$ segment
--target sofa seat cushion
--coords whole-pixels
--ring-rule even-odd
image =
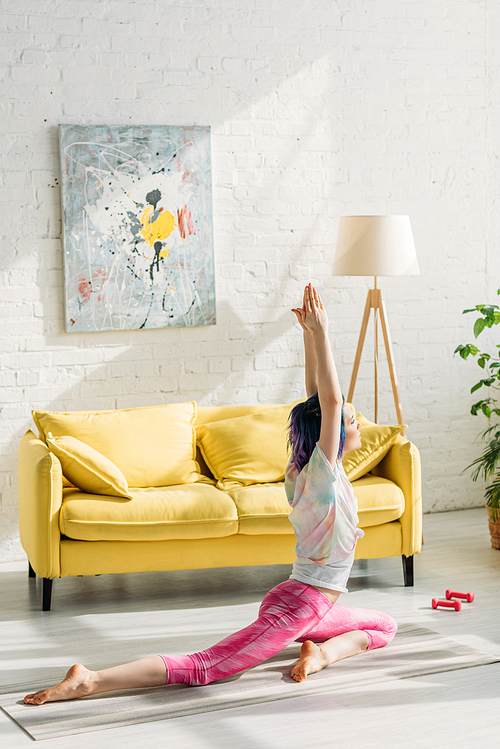
[[[238,533],[238,518],[235,504],[230,497],[208,484],[197,483],[163,487],[141,488],[128,488],[132,499],[126,500],[108,496],[99,496],[83,493],[75,488],[65,489],[60,514],[60,532],[70,538],[89,541],[104,540],[139,541],[154,540],[189,539],[222,537]]]
[[[391,522],[400,518],[404,511],[405,503],[403,492],[395,483],[389,480],[368,474],[362,478],[352,482],[353,489],[358,502],[359,527],[364,528]]]
[[[232,489],[226,492],[236,505],[239,518],[239,533],[247,535],[274,534],[293,534],[293,527],[288,519],[291,509],[287,500],[283,482],[245,486]]]

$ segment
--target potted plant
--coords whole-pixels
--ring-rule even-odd
[[[488,512],[492,547],[500,550],[500,423],[492,423],[480,434],[482,441],[489,439],[481,456],[475,459],[465,470],[473,468],[472,478],[475,482],[481,473],[486,480],[493,477],[492,483],[485,490],[486,505]],[[473,344],[458,345],[454,353],[459,353],[462,358],[466,359],[470,356],[475,357],[478,365],[483,371],[485,376],[480,379],[471,389],[471,394],[484,387],[500,391],[500,345],[496,346],[496,356],[486,352],[480,352],[479,348]],[[496,305],[487,305],[481,304],[471,309],[464,310],[463,314],[474,312],[480,315],[474,323],[473,331],[476,339],[485,328],[490,328],[500,323],[500,308]],[[490,420],[492,416],[500,417],[500,408],[496,399],[489,396],[478,401],[471,406],[471,414],[476,415],[482,413]],[[500,295],[500,289],[496,293]]]

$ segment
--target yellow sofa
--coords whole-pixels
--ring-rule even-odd
[[[285,431],[280,428],[284,440],[270,440],[279,420],[284,424],[291,406],[258,406],[198,407],[193,403],[103,412],[77,412],[62,414],[43,411],[33,411],[40,437],[30,430],[22,438],[19,451],[19,516],[20,538],[29,561],[29,575],[43,577],[42,610],[50,610],[53,578],[68,576],[293,563],[295,542],[283,483],[286,453]],[[413,555],[420,552],[422,527],[420,464],[418,449],[405,438],[397,434],[386,456],[366,474],[352,481],[359,506],[360,527],[366,532],[356,548],[356,559],[403,556],[404,585],[413,585]],[[110,458],[129,486],[122,497],[79,490],[62,475],[65,454],[57,451],[69,434]],[[234,434],[254,440],[256,453],[251,469],[242,464],[220,468],[226,455],[217,454],[217,439],[240,445]],[[207,465],[225,475],[215,477]]]

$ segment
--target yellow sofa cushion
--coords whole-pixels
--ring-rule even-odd
[[[238,518],[235,504],[227,495],[210,485],[198,483],[173,486],[129,489],[132,499],[128,502],[121,502],[118,498],[102,497],[83,493],[76,489],[65,489],[60,515],[60,532],[72,539],[91,541],[105,541],[124,540],[133,541],[214,538],[227,536],[238,532]],[[189,558],[185,565],[189,568]]]
[[[127,482],[122,472],[108,459],[96,450],[77,439],[69,436],[55,437],[49,431],[46,440],[50,451],[60,460],[62,468],[64,474],[71,483],[82,491],[90,494],[107,495],[130,499]]]
[[[342,461],[347,477],[351,482],[364,475],[377,465],[387,454],[396,441],[400,433],[408,427],[404,425],[380,425],[365,421],[363,426],[363,416],[360,420],[361,414],[358,414],[358,420],[362,424],[360,428],[361,440],[361,448],[347,453]]]
[[[287,445],[287,422],[292,405],[287,404],[260,412],[223,420],[206,423],[197,427],[197,440],[205,462],[217,481],[217,486],[221,489],[229,489],[236,486],[283,481],[288,460]]]
[[[387,479],[374,476],[370,474],[354,481],[352,485],[358,504],[359,527],[364,528],[391,522],[401,517],[405,508],[405,501],[403,492],[395,483]]]
[[[360,412],[358,412],[356,418],[358,422],[360,422],[361,426],[372,426],[376,425],[376,422],[371,421]],[[355,414],[356,412],[353,406],[352,405],[353,411]]]
[[[278,482],[237,487],[227,491],[228,496],[235,502],[239,519],[239,533],[247,535],[274,534],[293,534],[293,527],[288,519],[291,509],[286,497],[283,482]]]
[[[33,411],[33,418],[39,430],[41,439],[45,441],[47,433],[51,432],[55,437],[70,436],[75,437],[96,450],[115,464],[125,477],[129,487],[163,486],[197,482],[199,467],[196,461],[196,437],[193,425],[196,417],[196,406],[194,402],[149,407],[107,411],[88,411],[63,413],[38,410]]]
[[[197,412],[195,424],[196,430],[200,426],[209,423],[259,413],[270,410],[284,408],[288,408],[290,412],[294,405],[301,401],[296,401],[295,403],[289,404],[265,405],[266,404],[254,405],[222,406],[197,406]]]

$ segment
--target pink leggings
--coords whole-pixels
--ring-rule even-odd
[[[333,605],[323,594],[310,585],[293,580],[288,580],[274,587],[263,599],[257,620],[247,627],[229,636],[210,648],[195,654],[180,656],[161,656],[165,663],[167,674],[166,684],[183,683],[191,685],[204,685],[252,667],[272,657],[294,641],[302,642],[308,639],[320,643],[345,632],[361,630],[367,633],[370,642],[367,650],[383,647],[394,638],[397,628],[395,620],[388,615],[372,610]]]

